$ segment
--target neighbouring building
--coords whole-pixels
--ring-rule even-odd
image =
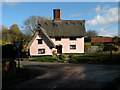
[[[61,9],[54,9],[53,11],[54,15],[54,19],[52,20],[50,20],[38,21],[38,28],[37,26],[36,31],[30,42],[28,43],[27,48],[29,50],[30,56],[38,56],[49,55],[53,55],[53,52],[56,51],[56,53],[73,54],[79,54],[84,53],[84,43],[85,27],[85,20],[62,20],[61,17]]]
[[[118,42],[118,39],[114,39],[114,37],[93,37],[91,38],[91,42],[94,45],[95,43],[103,43],[103,44],[107,44],[113,42],[115,43]],[[114,39],[114,40],[113,40]]]

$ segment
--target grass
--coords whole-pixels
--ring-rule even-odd
[[[72,56],[71,60],[70,58],[70,63],[86,63],[99,64],[120,64],[120,53],[113,53],[112,57],[111,58],[109,53],[92,53],[90,54],[80,55],[76,55]]]

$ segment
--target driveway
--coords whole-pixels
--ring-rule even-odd
[[[41,73],[37,76],[29,80],[27,80],[23,82],[17,83],[13,85],[8,87],[9,88],[30,88],[32,89],[37,88],[35,89],[42,88],[49,88],[53,90],[53,89],[62,88],[79,88],[83,89],[88,88],[93,88],[100,89],[104,85],[109,82],[119,77],[120,77],[120,66],[108,65],[100,65],[82,64],[73,64],[55,63],[47,63],[35,62],[23,61],[20,63],[24,66],[33,70],[36,70]]]

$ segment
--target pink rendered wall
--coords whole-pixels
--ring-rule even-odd
[[[76,40],[69,40],[69,38],[61,38],[61,41],[55,41],[55,40],[53,37],[52,40],[55,44],[56,45],[57,45],[61,44],[62,46],[62,53],[84,53],[84,37],[80,38],[76,38]],[[76,45],[76,49],[72,50],[70,50],[70,45]]]
[[[52,52],[50,48],[49,50],[49,48],[45,42],[43,41],[45,40],[42,40],[43,44],[38,44],[38,40],[36,39],[41,39],[41,38],[38,34],[35,39],[31,45],[30,48],[30,55],[35,56],[39,55],[37,56],[42,55],[52,55]],[[45,54],[38,54],[38,49],[45,49]]]
[[[76,40],[69,40],[69,38],[61,38],[61,41],[55,41],[55,38],[51,38],[51,40],[56,44],[54,45],[58,45],[61,44],[62,46],[62,53],[84,53],[84,37],[80,38],[76,38]],[[52,51],[51,50],[44,41],[43,39],[43,44],[38,44],[38,40],[36,39],[40,39],[42,38],[38,35],[33,42],[30,47],[30,55],[34,56],[35,54],[35,56],[40,55],[52,55]],[[45,49],[45,54],[38,54],[38,49]],[[76,45],[76,49],[74,50],[70,50],[70,45]]]

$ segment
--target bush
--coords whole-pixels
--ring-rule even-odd
[[[86,52],[91,45],[91,43],[88,43],[88,42],[84,44],[84,48]]]
[[[29,61],[34,61],[47,62],[56,62],[57,60],[57,58],[55,57],[46,56],[44,57],[39,57],[33,58]]]
[[[69,63],[77,63],[79,62],[75,59],[71,59],[70,58]]]
[[[66,59],[66,55],[64,54],[60,54],[59,59],[61,60],[65,60]]]
[[[24,68],[21,64],[20,67],[20,68]],[[18,68],[18,64],[16,64],[16,68]]]
[[[74,59],[74,55],[72,55],[68,56],[72,59]]]
[[[64,63],[64,60],[59,60],[59,62]]]
[[[22,52],[28,52],[28,49],[22,49]]]
[[[95,41],[94,46],[104,46],[102,42],[96,42]]]
[[[30,59],[29,58],[21,58],[21,61],[25,61]]]

